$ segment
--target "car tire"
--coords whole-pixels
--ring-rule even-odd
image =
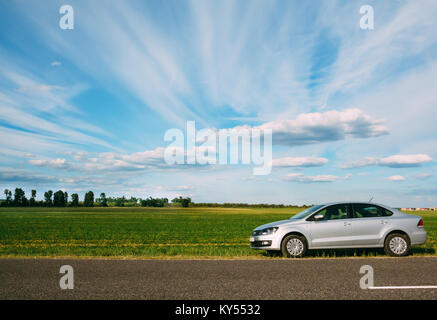
[[[304,256],[307,250],[307,242],[305,238],[305,237],[297,235],[289,235],[284,238],[281,245],[281,251],[283,255],[289,258],[300,258]]]
[[[393,233],[388,236],[385,241],[384,246],[384,250],[386,254],[395,257],[399,257],[408,255],[410,248],[410,241],[408,237],[404,234],[397,233]]]

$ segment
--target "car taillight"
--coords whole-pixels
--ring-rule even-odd
[[[423,229],[424,226],[423,219],[420,219],[420,220],[417,225],[417,227],[422,227]]]

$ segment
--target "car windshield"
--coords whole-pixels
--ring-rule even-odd
[[[311,207],[301,212],[290,218],[291,219],[302,219],[308,217],[308,216],[324,206],[325,205],[318,205]]]

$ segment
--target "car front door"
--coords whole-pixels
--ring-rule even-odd
[[[336,204],[324,208],[312,215],[309,219],[308,227],[311,237],[311,248],[330,248],[346,246],[350,244],[350,234],[351,220],[350,204]],[[318,215],[323,215],[322,219],[316,221],[314,217]]]
[[[389,227],[390,221],[389,216],[391,212],[379,206],[372,204],[366,204],[356,203],[352,205],[353,211],[353,216],[351,228],[351,241],[354,246],[367,246],[380,245],[382,236],[385,228]]]

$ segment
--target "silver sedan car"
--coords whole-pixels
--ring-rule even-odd
[[[274,222],[257,227],[252,233],[250,238],[251,248],[279,252],[288,257],[303,257],[308,249],[366,248],[384,248],[387,254],[393,256],[403,256],[407,255],[411,246],[424,244],[427,240],[422,217],[403,213],[398,210],[380,204],[353,202],[338,202],[310,207],[287,220]]]

